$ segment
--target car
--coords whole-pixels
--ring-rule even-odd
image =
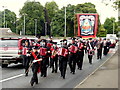
[[[15,38],[7,37],[3,37],[1,38],[0,39],[0,64],[2,68],[6,67],[10,64],[13,63],[17,64],[18,63],[22,63],[23,62],[22,55],[22,51],[24,44],[24,43],[27,39],[30,43],[30,39],[24,38]]]

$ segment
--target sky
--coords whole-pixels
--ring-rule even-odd
[[[118,22],[118,12],[117,10],[115,11],[112,6],[111,6],[113,2],[112,1],[116,1],[115,0],[111,0],[111,1],[110,3],[110,0],[104,0],[104,2],[101,1],[103,0],[35,0],[36,1],[38,1],[44,6],[46,2],[55,1],[59,7],[60,8],[64,6],[67,6],[69,4],[75,5],[87,2],[91,2],[91,3],[95,4],[97,11],[98,12],[100,16],[100,20],[102,24],[103,24],[106,18],[115,17]],[[24,4],[27,0],[4,0],[0,0],[0,11],[2,11],[5,9],[1,6],[5,6],[5,8],[10,10],[16,13],[17,17],[19,17],[19,11],[24,5]],[[109,3],[106,7],[105,3]],[[34,0],[29,0],[27,1],[34,1]]]

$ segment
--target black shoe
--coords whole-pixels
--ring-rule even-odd
[[[82,70],[82,68],[79,69]]]
[[[46,75],[42,76],[45,77],[46,77]]]
[[[93,64],[91,63],[90,63],[91,65]]]
[[[38,82],[35,83],[38,84]]]
[[[52,73],[54,73],[54,70],[52,70]]]
[[[35,85],[34,84],[34,82],[30,82],[31,86]]]
[[[57,71],[54,72],[57,73]]]
[[[28,75],[28,73],[25,73],[26,78]]]
[[[43,74],[41,74],[41,77],[43,77]]]
[[[71,72],[74,74],[75,74],[75,72]]]
[[[63,79],[65,79],[65,76],[63,76]]]

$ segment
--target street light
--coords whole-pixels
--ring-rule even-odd
[[[51,32],[50,30],[50,35],[52,35],[52,26],[53,22],[51,22],[50,24]]]
[[[37,19],[35,19],[35,36],[37,36]]]
[[[2,6],[4,9],[4,29],[5,27],[5,7],[7,6]]]
[[[26,18],[25,16],[28,14],[24,13],[22,14],[24,17],[24,27],[23,31],[24,29],[23,33],[25,36],[26,33],[25,26],[26,20],[25,22]]]
[[[114,19],[113,22],[113,36],[114,34],[114,28],[115,30],[114,25]]]
[[[25,34],[25,13],[24,15],[24,36]]]
[[[64,37],[66,37],[66,6],[65,9],[65,30]]]
[[[45,22],[45,37],[47,34],[47,22]]]

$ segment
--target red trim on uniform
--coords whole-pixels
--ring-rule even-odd
[[[30,53],[32,54],[35,60],[38,60],[37,56],[34,52]],[[38,74],[40,71],[40,66],[38,69]],[[40,63],[40,61],[36,61],[38,62],[39,65]]]

